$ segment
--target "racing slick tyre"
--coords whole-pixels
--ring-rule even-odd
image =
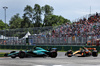
[[[67,52],[66,51],[65,56],[72,57],[72,54]]]
[[[66,56],[71,57],[73,56],[70,54]]]
[[[25,52],[21,51],[19,53],[19,58],[24,58],[25,56]]]
[[[13,53],[17,52],[15,51],[11,51],[10,54]]]
[[[11,58],[16,58],[16,55],[11,55]],[[11,51],[10,54],[13,53],[17,52],[15,51]]]
[[[71,51],[73,50],[67,50],[69,51],[65,53],[65,56],[72,57],[73,52]]]
[[[57,52],[52,52],[50,55],[51,58],[56,58],[57,56]]]
[[[92,54],[93,57],[97,57],[98,55],[99,54],[95,51],[93,51]]]
[[[16,58],[16,55],[11,55],[11,58]]]

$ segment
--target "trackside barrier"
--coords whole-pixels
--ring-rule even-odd
[[[38,48],[39,47],[46,49],[53,48],[57,48],[59,52],[60,51],[66,51],[71,49],[71,50],[75,51],[79,49],[80,48],[84,47],[91,48],[96,48],[99,52],[100,50],[100,46],[71,46],[61,45],[57,45],[59,46],[55,45],[54,46],[52,45],[37,45]],[[17,50],[25,49],[23,50],[27,49],[33,49],[33,48],[37,46],[30,45],[0,45],[0,49],[19,49]]]

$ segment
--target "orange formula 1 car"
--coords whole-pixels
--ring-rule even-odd
[[[88,48],[85,47],[81,48],[78,50],[74,52],[71,51],[73,50],[67,50],[69,51],[65,53],[65,56],[72,57],[72,56],[83,57],[91,56],[96,57],[98,56],[98,52],[97,52],[96,48]],[[91,50],[91,51],[90,52],[90,50]]]

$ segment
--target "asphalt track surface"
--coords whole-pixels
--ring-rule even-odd
[[[76,56],[70,57],[64,56],[65,52],[58,52],[58,54],[57,58],[52,58],[48,57],[44,58],[43,57],[39,57],[25,58],[21,59],[17,57],[18,58],[13,59],[9,57],[4,57],[0,58],[0,66],[100,66],[100,55],[99,53],[98,57],[91,57],[93,56],[87,57],[74,57]]]

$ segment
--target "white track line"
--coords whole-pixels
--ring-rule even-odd
[[[37,66],[50,66],[48,65],[34,65]],[[53,66],[64,66],[62,65],[50,65]]]
[[[47,66],[45,65],[35,65],[36,66]],[[33,65],[33,66],[34,66],[34,65]]]
[[[63,66],[61,65],[52,65],[55,66]]]

